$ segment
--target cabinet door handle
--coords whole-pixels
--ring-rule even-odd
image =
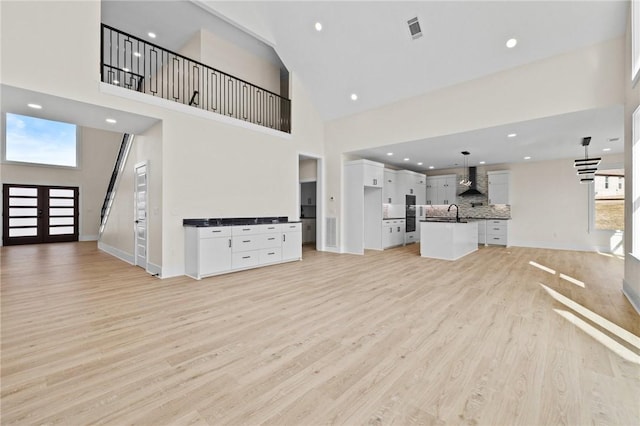
[[[401,230],[401,229],[399,226],[397,231],[400,232]]]
[[[247,259],[251,258],[251,256],[243,256],[242,259]]]
[[[232,241],[231,239],[227,240],[229,241],[228,243],[228,247],[231,248],[232,246]]]
[[[275,255],[275,252],[269,252],[268,255]]]
[[[389,232],[392,233],[393,232],[391,227],[389,227]]]
[[[275,240],[275,237],[270,237],[272,238],[268,238],[269,241]],[[307,228],[310,229],[310,226]]]
[[[373,179],[373,185],[377,185],[377,179]]]
[[[219,233],[223,231],[219,230],[213,230],[210,232],[215,233]]]
[[[242,231],[249,231],[252,229],[248,228],[243,228]]]
[[[283,234],[283,242],[286,241],[286,234]]]
[[[250,240],[244,240],[241,242],[246,243],[248,243],[252,241]]]

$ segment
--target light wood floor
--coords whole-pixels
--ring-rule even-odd
[[[1,248],[1,425],[26,424],[192,425],[449,424],[512,425],[591,424],[640,425],[639,319],[621,292],[623,261],[594,253],[492,247],[484,248],[454,263],[419,258],[416,245],[358,256],[321,253],[306,249],[303,261],[196,281],[186,278],[160,280],[97,250],[95,242]],[[559,277],[561,273],[583,282],[584,288]],[[600,320],[600,316],[625,330],[627,334]],[[553,275],[530,262],[555,270]]]

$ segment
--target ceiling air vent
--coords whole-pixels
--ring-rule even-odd
[[[422,37],[422,33],[419,22],[417,17],[416,17],[409,20],[408,23],[409,30],[413,40]]]

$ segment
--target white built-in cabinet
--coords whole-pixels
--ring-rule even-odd
[[[510,204],[509,198],[509,184],[510,176],[509,171],[491,171],[487,172],[488,182],[488,202],[490,205],[501,204]]]
[[[404,202],[404,195],[416,195],[416,204],[424,204],[424,202],[420,203],[426,196],[426,175],[415,172],[406,170],[399,170],[397,173],[397,178],[399,193],[403,198],[401,202]]]
[[[405,230],[406,224],[405,219],[386,219],[382,221],[382,248],[385,249],[396,246],[403,245],[405,242]]]
[[[491,219],[486,221],[486,244],[491,244],[509,246],[508,237],[508,227],[509,221],[504,219]]]
[[[344,251],[348,253],[363,254],[365,249],[382,250],[381,222],[382,218],[384,164],[366,160],[356,160],[345,163],[344,170],[345,174],[344,199],[345,216],[344,225]]]
[[[404,200],[400,200],[399,195],[397,177],[397,173],[395,170],[387,169],[385,167],[383,174],[383,203],[390,204],[397,204],[404,203]]]
[[[429,176],[426,179],[426,202],[423,204],[432,205],[448,205],[456,202],[457,193],[457,177],[454,173],[453,175]]]
[[[208,276],[215,275],[272,264],[302,259],[302,240],[301,223],[282,223],[280,224],[266,224],[243,226],[198,227],[185,227],[185,275],[198,279]]]

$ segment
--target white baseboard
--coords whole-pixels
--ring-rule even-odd
[[[331,252],[332,253],[341,254],[342,253],[339,248],[335,247],[330,247],[326,246],[318,250],[319,251]]]
[[[148,262],[147,265],[147,272],[159,278],[163,278],[162,273],[162,267],[158,265]]]
[[[79,241],[97,241],[98,239],[98,235],[83,235],[79,236]]]
[[[640,294],[636,293],[632,287],[623,279],[623,290],[622,288],[623,293],[627,298],[638,314],[640,314]]]
[[[569,244],[556,242],[542,241],[519,241],[509,240],[509,247],[516,247],[537,248],[544,249],[567,250],[576,251],[599,252],[609,253],[611,252],[610,248],[578,244]]]
[[[134,264],[134,256],[124,251],[108,245],[102,242],[98,241],[98,249],[103,251],[111,255],[132,265]]]

